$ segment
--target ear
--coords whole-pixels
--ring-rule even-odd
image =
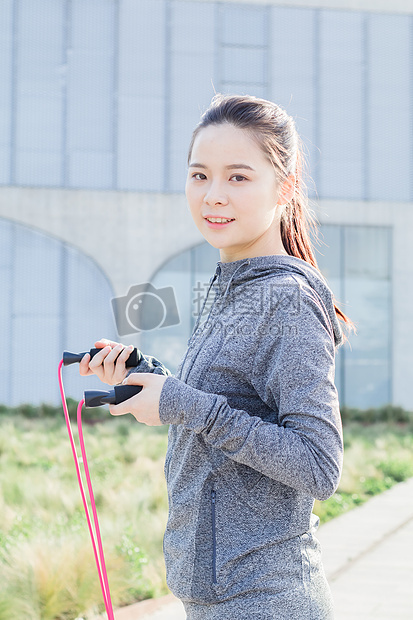
[[[282,183],[279,192],[278,200],[276,205],[283,205],[289,203],[293,199],[295,192],[295,185],[296,179],[294,174],[290,174]]]

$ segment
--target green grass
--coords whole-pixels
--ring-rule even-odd
[[[27,620],[72,620],[77,617],[90,618],[103,610],[102,598],[67,433],[62,411],[51,407],[37,408],[26,406],[13,411],[0,407],[0,620],[23,618]],[[118,606],[166,593],[162,547],[162,537],[166,521],[167,501],[163,464],[167,440],[167,429],[163,427],[150,428],[138,424],[131,415],[113,419],[106,410],[94,410],[94,424],[84,424],[85,441],[99,517],[113,603]],[[382,421],[367,425],[347,419],[345,426],[345,454],[343,475],[338,492],[326,502],[316,502],[315,511],[324,522],[364,502],[370,497],[413,475],[413,424],[408,416],[404,421]]]
[[[316,501],[314,511],[320,518],[320,522],[325,522],[363,503],[373,496],[390,488],[395,484],[413,476],[413,422],[379,422],[371,424],[362,424],[358,422],[348,422],[344,427],[344,444],[345,450],[343,472],[338,490],[332,497],[323,502]]]
[[[38,620],[73,619],[77,616],[90,617],[103,609],[99,583],[79,490],[67,432],[62,413],[60,418],[11,416],[3,414],[0,418],[0,564],[0,620],[15,618]],[[113,602],[117,607],[144,598],[162,595],[167,592],[162,555],[162,537],[166,521],[167,503],[163,464],[167,440],[166,428],[160,427],[150,429],[137,423],[131,416],[119,418],[109,418],[108,422],[84,426],[85,443],[97,506]]]

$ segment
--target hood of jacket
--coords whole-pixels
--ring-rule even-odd
[[[215,273],[210,282],[211,286],[216,283],[225,296],[229,293],[231,286],[262,277],[266,277],[278,271],[296,276],[298,281],[303,280],[315,291],[322,302],[330,319],[334,335],[335,346],[343,344],[343,333],[334,306],[334,297],[328,284],[321,272],[305,261],[297,257],[286,255],[269,255],[242,259],[231,262],[218,261]]]

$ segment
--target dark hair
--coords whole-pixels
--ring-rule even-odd
[[[228,95],[216,94],[207,110],[203,114],[199,123],[194,130],[189,148],[188,159],[189,164],[195,139],[200,131],[207,126],[228,123],[248,131],[272,164],[280,183],[291,174],[295,174],[295,190],[293,198],[284,208],[281,216],[280,227],[282,241],[287,254],[303,259],[319,270],[310,239],[310,230],[315,230],[315,222],[309,210],[307,191],[303,179],[305,162],[302,143],[296,129],[294,121],[284,109],[272,102],[252,96]],[[349,326],[353,325],[351,320],[335,305],[336,315]]]

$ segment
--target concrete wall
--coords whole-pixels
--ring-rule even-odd
[[[291,7],[318,8],[365,11],[382,13],[382,12],[406,14],[413,14],[413,5],[411,0],[226,0],[227,3],[246,4],[255,4],[279,6]],[[200,2],[214,2],[217,0],[192,0]]]
[[[95,260],[107,275],[117,295],[124,295],[131,285],[147,281],[151,276],[165,261],[181,251],[203,241],[203,237],[193,223],[186,202],[185,196],[181,194],[149,194],[124,192],[4,187],[0,187],[0,216],[19,222],[48,233],[74,246]]]

